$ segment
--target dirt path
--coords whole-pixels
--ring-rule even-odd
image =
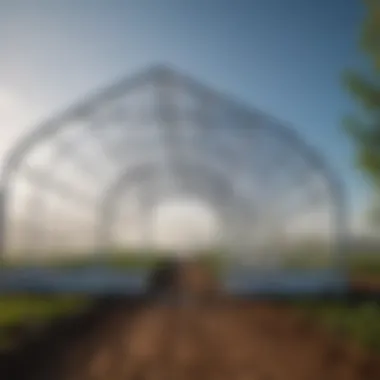
[[[130,361],[127,379],[176,379],[180,380],[201,379],[209,379],[298,380],[340,380],[352,380],[356,379],[373,380],[380,378],[380,363],[357,349],[347,347],[306,322],[291,311],[275,305],[237,305],[237,301],[234,301],[196,310],[181,311],[159,307],[145,311],[135,328],[135,333],[129,342],[128,356]]]
[[[22,379],[95,380],[139,380],[143,379],[172,380],[216,379],[221,380],[344,380],[378,380],[380,376],[380,362],[357,349],[347,347],[303,320],[287,307],[273,304],[254,303],[231,300],[200,308],[192,306],[181,308],[156,303],[141,305],[133,311],[121,307],[98,319],[92,328],[83,329],[76,334],[67,332],[66,342],[61,341],[61,347],[54,346],[51,341],[42,349],[40,344],[40,357],[35,351],[26,363],[19,362],[3,379],[18,380]]]
[[[313,380],[380,380],[380,360],[358,349],[338,341],[306,320],[285,304],[231,299],[224,296],[212,302],[188,302],[182,303],[164,302],[158,298],[131,302],[123,300],[107,304],[98,304],[96,308],[87,314],[55,327],[37,342],[33,342],[9,359],[9,364],[0,375],[2,380],[165,380]]]

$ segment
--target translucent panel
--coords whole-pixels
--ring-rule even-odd
[[[46,140],[35,147],[30,153],[26,159],[22,164],[33,169],[40,170],[49,166],[55,157],[56,148],[52,142],[48,140]]]
[[[103,97],[102,101],[90,102],[75,114],[69,115],[51,138],[38,144],[26,154],[21,166],[25,169],[15,173],[9,212],[14,226],[23,226],[14,240],[35,246],[36,250],[82,250],[105,251],[109,248],[147,245],[154,248],[166,246],[181,250],[218,246],[222,250],[227,247],[231,257],[240,260],[243,253],[262,265],[287,265],[287,256],[296,252],[306,239],[318,240],[320,256],[331,248],[333,240],[338,238],[336,225],[339,211],[334,203],[337,196],[323,163],[304,143],[277,120],[242,105],[172,71],[154,69],[134,82],[138,84],[129,90],[126,81],[111,89],[109,98]],[[37,215],[39,209],[39,230],[23,221]],[[189,211],[188,205],[195,200],[202,205]],[[173,217],[173,202],[181,203]]]
[[[85,120],[73,120],[72,122],[68,123],[68,125],[58,131],[56,135],[55,140],[62,143],[63,146],[77,146],[81,141],[81,137],[85,128],[87,124]],[[65,152],[62,150],[63,154]]]
[[[196,199],[187,198],[183,199],[174,199],[161,204],[153,211],[153,218],[154,238],[159,246],[181,249],[196,249],[203,248],[215,243],[215,239],[220,229],[216,215],[208,205]]]
[[[94,199],[97,194],[97,187],[93,185],[93,184],[80,169],[76,163],[68,160],[60,165],[59,172],[59,178],[62,183],[67,184],[67,187],[73,192],[72,196],[75,198],[76,197],[79,199],[83,197],[87,197],[89,201]]]

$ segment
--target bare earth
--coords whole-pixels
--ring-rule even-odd
[[[0,377],[6,380],[47,379],[62,380],[193,380],[198,379],[241,380],[380,380],[380,359],[330,336],[284,304],[232,299],[224,295],[199,303],[195,300],[178,304],[149,299],[136,302],[118,301],[107,307],[103,305],[96,310],[65,326],[52,329],[50,338],[45,338],[44,342],[30,343],[29,348],[7,360]]]

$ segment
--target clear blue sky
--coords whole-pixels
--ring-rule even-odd
[[[220,89],[227,91],[295,126],[308,141],[319,148],[335,170],[341,174],[348,189],[352,205],[359,205],[366,196],[364,179],[352,168],[352,147],[340,128],[342,117],[352,109],[353,103],[340,84],[340,74],[345,67],[363,67],[363,59],[357,51],[356,42],[364,12],[360,0],[118,0],[27,0],[0,0],[0,85],[11,88],[28,99],[44,106],[47,116],[68,105],[89,91],[151,63],[164,62],[170,63]]]

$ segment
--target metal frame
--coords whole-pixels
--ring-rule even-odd
[[[227,147],[234,154],[238,151],[246,151],[250,141],[247,137],[257,130],[263,131],[268,135],[274,136],[284,146],[297,153],[300,158],[305,161],[314,172],[319,174],[325,179],[328,189],[329,202],[336,229],[335,248],[337,252],[336,261],[337,268],[343,271],[345,262],[344,248],[347,220],[344,190],[339,178],[335,175],[316,151],[303,140],[297,132],[276,119],[225,95],[213,90],[193,79],[164,65],[158,65],[142,71],[137,75],[124,79],[86,99],[62,114],[40,125],[33,131],[20,139],[10,151],[6,158],[1,177],[0,202],[0,256],[4,256],[6,247],[8,212],[8,204],[12,193],[10,185],[33,148],[48,138],[54,136],[71,122],[77,120],[84,121],[86,125],[83,130],[102,150],[108,161],[118,165],[119,170],[111,185],[106,183],[103,196],[98,201],[99,210],[98,235],[104,238],[111,219],[104,218],[112,208],[110,195],[118,192],[132,181],[133,171],[125,167],[121,159],[114,153],[123,146],[123,141],[118,141],[119,145],[109,146],[104,143],[91,126],[94,122],[93,115],[99,108],[142,86],[153,86],[158,106],[153,111],[153,116],[158,119],[164,151],[168,155],[166,167],[173,179],[178,179],[182,164],[189,161],[181,147],[179,137],[174,127],[183,116],[175,108],[176,97],[179,92],[186,91],[198,102],[199,113],[190,115],[202,126],[211,130],[210,138],[212,138],[212,117],[210,108],[216,107],[220,110],[229,110],[230,114],[235,114],[240,119],[238,123],[243,128],[235,128],[237,139],[241,139],[241,146]],[[98,167],[80,160],[80,142],[70,146],[60,142],[57,155],[78,154],[77,164],[88,168],[96,178]],[[33,173],[38,187],[43,188],[50,180],[48,170],[43,174]],[[68,193],[70,197],[74,194],[82,204],[83,198],[76,189],[66,189],[58,182],[53,185],[63,193]],[[212,183],[214,171],[207,162],[202,169],[206,182]],[[277,170],[283,159],[277,157],[277,161],[267,163],[266,173]],[[232,180],[219,177],[228,191],[234,192]],[[231,168],[239,166],[239,161],[231,164]],[[144,166],[134,169],[136,174]],[[234,193],[235,201],[241,196]],[[207,141],[211,144],[216,146],[212,140]],[[242,155],[240,160],[247,162]],[[50,169],[54,169],[52,161]],[[200,190],[194,189],[206,196]]]
[[[253,204],[236,194],[233,184],[230,179],[214,168],[203,165],[198,162],[192,162],[176,161],[177,169],[179,173],[178,182],[179,188],[188,194],[195,194],[206,201],[213,206],[216,211],[224,216],[222,222],[227,223],[221,232],[226,235],[231,234],[230,239],[227,238],[227,242],[236,243],[234,236],[235,231],[232,224],[236,220],[232,217],[231,213],[238,205],[247,215],[248,211],[251,215],[256,215],[256,210]],[[117,176],[114,181],[104,193],[100,206],[98,219],[99,223],[96,235],[98,238],[98,247],[104,248],[109,244],[112,225],[114,224],[116,208],[121,196],[125,195],[126,191],[133,186],[138,186],[140,192],[144,194],[148,191],[152,200],[153,204],[158,204],[160,200],[156,195],[156,190],[154,185],[159,181],[161,174],[155,163],[150,161],[140,163],[136,165],[127,165],[124,172]],[[250,233],[249,228],[244,229],[246,235]],[[146,211],[153,211],[150,207]]]

